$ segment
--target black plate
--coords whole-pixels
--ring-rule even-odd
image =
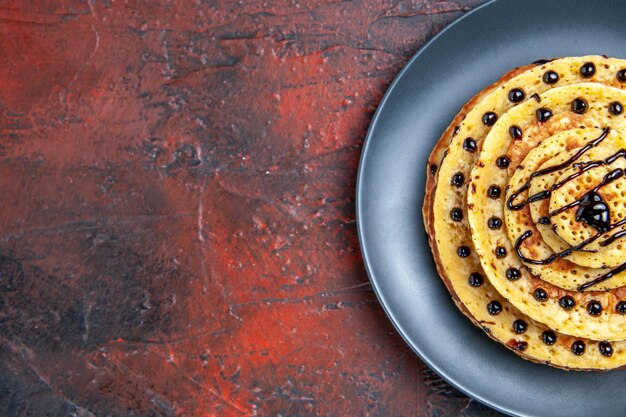
[[[389,317],[405,340],[428,365],[454,386],[472,397],[505,413],[523,416],[626,416],[625,371],[601,373],[563,371],[525,361],[490,339],[458,311],[437,275],[425,235],[421,213],[424,191],[426,160],[437,139],[462,105],[474,94],[514,67],[524,65],[543,58],[592,54],[626,57],[626,9],[621,1],[571,0],[498,0],[485,5],[464,16],[439,34],[417,53],[392,84],[373,119],[362,154],[357,187],[357,218],[361,247],[369,275],[376,292]]]

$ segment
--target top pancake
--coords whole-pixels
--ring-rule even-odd
[[[549,198],[537,200],[518,210],[505,210],[505,218],[510,241],[515,242],[523,230],[539,230],[536,241],[532,246],[529,239],[521,245],[524,252],[528,246],[534,258],[543,259],[581,244],[580,251],[564,254],[563,259],[547,267],[528,265],[534,274],[562,288],[574,290],[591,276],[601,273],[598,269],[617,266],[626,261],[626,251],[622,251],[621,241],[607,242],[611,235],[625,229],[626,225],[618,226],[609,233],[601,235],[596,239],[591,239],[597,232],[592,226],[577,220],[577,211],[575,207],[552,217],[551,224],[541,224],[540,220],[559,208],[573,203],[584,195],[587,189],[596,187],[607,173],[616,168],[626,168],[626,160],[620,157],[610,164],[597,166],[582,172],[580,168],[573,166],[530,179],[530,189],[520,194],[516,200],[521,201],[531,195],[550,192]],[[562,132],[542,141],[541,145],[531,150],[511,178],[507,198],[531,177],[532,173],[562,163],[570,158],[584,146],[602,134],[602,129],[575,129]],[[608,158],[626,145],[623,137],[617,130],[611,130],[599,146],[590,149],[577,160],[578,165]],[[624,202],[619,188],[625,187],[626,178],[622,177],[602,187],[598,192],[611,206],[610,215],[612,224],[617,224],[624,216]],[[626,275],[621,274],[613,279],[597,284],[595,290],[615,288],[626,284]],[[555,268],[560,263],[563,268]]]

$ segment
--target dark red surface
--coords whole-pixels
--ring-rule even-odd
[[[426,369],[395,332],[372,293],[359,253],[354,212],[356,171],[365,132],[385,89],[410,56],[438,30],[484,0],[388,2],[291,2],[140,1],[94,0],[53,2],[4,1],[0,3],[0,227],[0,416],[483,416],[496,414],[460,395]]]

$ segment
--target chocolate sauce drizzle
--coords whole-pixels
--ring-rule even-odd
[[[554,254],[547,258],[542,260],[537,260],[529,258],[522,254],[521,249],[522,243],[527,239],[533,235],[532,231],[528,230],[521,235],[516,241],[515,248],[517,255],[526,263],[537,265],[544,265],[552,263],[557,259],[566,257],[575,251],[579,252],[582,251],[594,253],[598,250],[584,250],[584,248],[612,230],[626,224],[626,218],[620,221],[610,225],[608,229],[600,232],[583,241],[577,245]],[[616,233],[600,244],[602,246],[606,246],[622,236],[626,235],[626,230],[624,230]],[[610,243],[605,243],[610,240]]]
[[[554,216],[564,212],[571,208],[580,206],[593,204],[594,197],[600,197],[600,201],[602,201],[600,196],[597,194],[600,188],[624,176],[624,172],[622,168],[617,168],[606,174],[601,182],[589,192],[585,193],[581,198],[548,213],[548,214],[545,218],[549,219]],[[607,230],[608,226],[600,225],[593,223],[591,219],[584,215],[579,219],[577,215],[577,220],[582,220],[601,231]],[[540,219],[540,223],[545,224],[545,220]],[[598,160],[593,162],[599,162]]]
[[[610,208],[602,198],[602,196],[596,192],[589,192],[584,195],[576,214],[576,220],[580,222],[581,221],[600,231],[605,231],[610,225]],[[623,171],[621,171],[621,175],[623,176]],[[615,175],[617,177],[617,171]]]
[[[567,160],[561,163],[535,172],[530,175],[528,180],[507,199],[506,205],[509,210],[520,210],[528,204],[550,197],[552,192],[562,187],[567,183],[593,168],[609,165],[620,158],[626,158],[626,150],[622,149],[605,159],[575,164],[585,153],[603,141],[608,135],[610,128],[606,127],[601,135],[583,147]],[[598,230],[596,234],[574,246],[553,254],[547,258],[539,260],[526,257],[521,250],[522,243],[533,235],[532,230],[527,230],[517,239],[514,247],[517,254],[522,261],[535,265],[545,265],[568,256],[577,251],[598,252],[583,249],[588,245],[615,229],[626,224],[626,218],[611,225],[608,221],[608,206],[604,202],[598,192],[600,188],[622,177],[626,174],[623,169],[618,168],[607,173],[599,184],[580,198],[564,206],[554,210],[538,220],[539,224],[550,224],[550,218],[563,212],[573,207],[580,207],[577,213],[577,220],[585,222]],[[530,188],[531,180],[537,177],[553,173],[571,166],[577,166],[579,170],[551,186],[550,189],[533,194],[519,204],[513,203],[519,195]],[[609,279],[621,272],[626,271],[626,262],[605,273],[579,286],[576,288],[580,292]],[[599,245],[603,247],[607,246],[626,235],[626,230],[622,230],[610,236]],[[596,207],[606,207],[606,213],[600,213]]]
[[[592,280],[582,284],[576,288],[580,292],[581,292],[588,288],[605,281],[620,273],[621,272],[626,270],[626,263],[624,263],[604,274],[599,276]]]
[[[530,175],[528,180],[517,190],[511,194],[506,203],[507,208],[514,211],[521,210],[526,204],[543,199],[548,198],[554,190],[561,187],[568,181],[581,175],[585,171],[575,174],[574,178],[569,178],[559,183],[553,185],[550,190],[544,191],[531,196],[526,200],[518,204],[514,204],[514,200],[523,192],[529,189],[530,187],[531,180],[535,178],[553,173],[568,167],[574,163],[588,151],[603,141],[608,135],[610,128],[603,128],[602,134],[597,138],[582,148],[567,160],[561,163],[535,172]],[[595,162],[601,165],[601,161],[593,161]]]
[[[626,157],[626,150],[621,149],[614,154],[603,160],[594,161],[583,163],[579,165],[580,169],[578,172],[570,175],[561,181],[556,183],[549,189],[535,194],[529,197],[526,201],[522,203],[522,207],[526,204],[550,197],[552,191],[560,188],[568,182],[578,177],[584,173],[594,168],[605,165],[609,165],[618,159]],[[549,224],[549,217],[543,217],[538,220],[540,224]],[[616,176],[622,176],[617,172],[612,174]],[[591,193],[585,195],[591,196]],[[568,207],[564,210],[570,208],[572,207]]]

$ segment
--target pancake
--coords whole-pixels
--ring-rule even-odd
[[[515,170],[509,184],[508,197],[530,179],[530,190],[520,193],[516,200],[520,201],[528,196],[550,193],[546,198],[537,200],[518,210],[505,210],[505,222],[510,241],[515,242],[523,230],[538,230],[537,242],[532,247],[533,257],[541,260],[582,244],[579,251],[565,253],[561,259],[547,265],[528,264],[528,268],[543,280],[565,289],[575,290],[592,276],[605,272],[599,269],[618,266],[626,261],[626,251],[622,251],[620,240],[608,241],[609,237],[626,229],[626,224],[617,226],[608,233],[601,234],[595,240],[596,229],[586,223],[575,220],[577,211],[573,208],[552,217],[550,224],[542,224],[542,219],[562,207],[573,203],[583,197],[586,189],[595,187],[602,182],[604,176],[616,168],[626,169],[626,160],[620,157],[610,164],[596,166],[581,172],[579,168],[573,166],[531,179],[532,173],[563,163],[574,156],[583,147],[602,134],[602,128],[566,130],[545,140],[528,154],[519,168]],[[603,141],[601,147],[592,147],[577,160],[579,164],[608,159],[626,145],[623,135],[615,130],[611,130]],[[611,224],[618,224],[624,217],[625,207],[619,191],[625,186],[626,178],[621,177],[602,187],[599,191],[605,201],[611,203],[609,213]],[[600,283],[593,289],[601,291],[626,285],[626,274],[619,274],[612,279]],[[568,268],[557,268],[560,262]],[[522,247],[531,246],[526,240]]]
[[[468,223],[467,195],[470,173],[482,148],[482,143],[494,124],[508,111],[530,101],[536,102],[543,92],[566,85],[574,85],[590,81],[580,76],[579,69],[587,62],[596,62],[596,73],[590,80],[609,86],[621,87],[622,83],[615,75],[626,66],[626,61],[596,56],[564,58],[525,67],[507,75],[474,98],[471,106],[465,106],[439,141],[429,161],[426,194],[423,210],[426,228],[439,273],[461,311],[493,338],[527,359],[567,369],[610,369],[626,364],[623,342],[606,343],[601,339],[593,341],[586,336],[573,337],[541,323],[524,314],[496,290],[485,273],[473,244]],[[504,219],[491,220],[491,226],[503,228]],[[585,355],[576,355],[571,350],[579,350],[580,343],[585,346]],[[454,133],[450,139],[450,130]]]
[[[531,179],[528,195],[535,195],[549,190],[552,197],[529,203],[532,222],[540,233],[542,239],[550,248],[552,252],[560,253],[570,247],[580,246],[581,251],[568,254],[566,258],[574,264],[594,268],[614,267],[626,260],[626,252],[623,252],[619,241],[609,241],[610,234],[600,235],[598,239],[593,239],[595,229],[583,222],[576,221],[575,211],[564,212],[552,218],[551,224],[541,224],[541,219],[560,206],[571,204],[583,195],[579,192],[587,187],[586,183],[599,183],[609,168],[605,165],[585,171],[579,174],[577,168],[573,167]],[[573,137],[566,132],[545,141],[525,158],[523,167],[516,172],[510,182],[510,186],[514,187],[521,183],[521,177],[530,175],[533,171],[540,170],[562,163],[574,154],[575,150],[560,153],[553,157],[547,157],[548,153],[545,148],[552,140],[562,137],[566,140],[565,146],[574,146]],[[615,197],[625,180],[620,178],[604,186],[600,193],[610,197],[611,206],[609,212],[611,223],[616,224],[624,218],[624,204]],[[618,149],[611,150],[606,142],[604,147],[592,149],[582,156],[580,160],[599,159],[607,159]],[[575,290],[584,280],[576,274],[570,276],[571,280],[556,285]],[[600,283],[596,289],[616,287],[623,285],[623,280],[615,279],[608,282]],[[513,217],[519,215],[520,211],[506,211],[505,218]],[[611,165],[623,168],[626,163],[622,160],[617,160]],[[617,225],[611,234],[621,232],[626,225]],[[505,223],[510,224],[516,220],[511,218]],[[607,139],[616,134],[614,129]],[[509,234],[510,240],[515,238]]]
[[[453,138],[457,133],[467,114],[488,94],[499,88],[512,78],[517,75],[537,66],[534,64],[513,69],[500,78],[497,82],[487,87],[481,91],[465,104],[442,135],[428,158],[427,167],[427,176],[425,190],[425,201],[423,205],[423,215],[428,238],[434,237],[434,231],[432,211],[432,207],[437,177],[438,170]]]
[[[566,334],[598,340],[622,340],[626,338],[626,316],[614,309],[623,296],[620,287],[626,278],[619,268],[588,268],[575,264],[571,257],[557,257],[550,262],[539,265],[531,262],[545,260],[555,253],[544,245],[541,236],[530,219],[528,204],[516,210],[509,208],[524,204],[529,194],[518,184],[510,183],[510,173],[524,164],[529,151],[544,141],[548,144],[541,149],[551,156],[556,156],[562,148],[552,134],[562,131],[573,137],[572,150],[575,155],[586,149],[580,158],[574,159],[568,154],[564,168],[577,167],[573,164],[583,164],[593,148],[607,146],[611,155],[625,143],[622,134],[608,135],[613,130],[618,132],[626,128],[626,118],[623,112],[614,116],[609,109],[612,103],[626,103],[626,91],[593,82],[556,88],[541,95],[541,102],[528,101],[510,110],[499,119],[485,139],[480,157],[472,171],[469,187],[468,206],[472,208],[468,213],[472,239],[482,265],[492,284],[522,312],[554,329]],[[494,230],[487,226],[488,219],[494,216],[504,217],[506,212],[506,227]],[[589,103],[585,112],[579,115],[571,111],[572,102],[580,97]],[[523,135],[517,142],[513,141],[507,131],[514,125],[522,129]],[[596,135],[581,133],[583,129],[569,130],[574,125],[587,126],[599,126],[603,129],[593,129]],[[579,183],[580,193],[586,194],[596,189],[596,182]],[[511,269],[521,270],[523,265],[526,272],[520,278],[513,280],[507,278],[507,271]],[[507,170],[499,168],[495,162],[503,154],[512,160]],[[535,289],[539,286],[549,293],[546,300],[537,301],[533,295]],[[540,122],[542,109],[549,109],[552,115],[549,119]],[[516,254],[516,243],[527,262],[523,262]],[[550,205],[565,206],[557,199],[551,198]],[[568,208],[568,212],[576,212],[582,204]],[[504,190],[508,188],[496,197],[489,190]],[[590,305],[596,305],[597,314],[589,312]],[[602,259],[603,252],[588,255]],[[611,278],[599,279],[608,273],[615,275]],[[612,164],[607,164],[611,168],[620,169]],[[610,290],[601,293],[593,290]],[[582,220],[573,222],[580,226]],[[499,256],[498,249],[505,255]]]

